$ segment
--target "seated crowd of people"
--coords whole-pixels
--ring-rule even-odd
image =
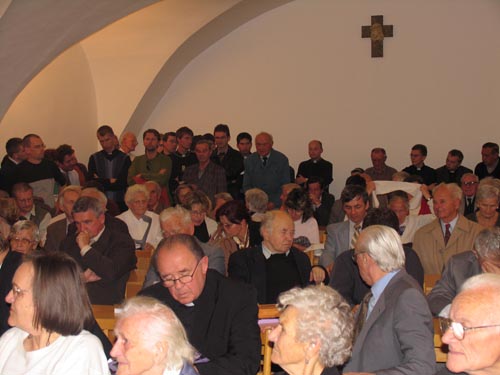
[[[32,134],[8,140],[0,171],[0,374],[86,374],[255,375],[259,370],[262,344],[258,319],[259,305],[276,304],[281,316],[269,336],[275,373],[323,375],[342,374],[500,374],[500,224],[500,163],[498,143],[488,142],[481,147],[482,161],[472,170],[462,165],[463,155],[459,150],[448,151],[445,165],[436,169],[426,166],[427,146],[418,143],[411,148],[411,165],[400,171],[386,164],[387,152],[378,146],[371,151],[372,167],[353,169],[338,199],[328,191],[334,177],[332,164],[322,158],[323,144],[316,139],[308,142],[309,159],[299,164],[296,174],[285,155],[273,148],[273,136],[263,131],[255,136],[255,153],[249,132],[237,135],[237,150],[230,147],[230,127],[219,123],[211,134],[197,136],[187,127],[163,134],[152,128],[143,133],[144,154],[133,156],[138,143],[136,135],[127,131],[118,139],[112,128],[104,124],[96,132],[102,150],[91,155],[87,165],[80,164],[70,144],[47,150],[40,135]],[[92,305],[118,305],[114,346],[102,332],[93,314]],[[152,254],[139,296],[125,300],[126,285],[141,255]],[[438,318],[447,349],[447,366],[435,363],[434,322]],[[428,293],[424,286],[426,278],[438,280]]]

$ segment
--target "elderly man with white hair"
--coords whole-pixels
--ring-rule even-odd
[[[188,341],[186,333],[181,323],[172,310],[154,298],[146,297],[135,297],[126,301],[118,315],[118,319],[115,330],[116,340],[111,353],[119,365],[117,374],[152,375],[197,375],[198,373],[193,367],[194,350]]]
[[[159,220],[159,216],[155,213],[148,210],[149,192],[144,185],[137,184],[129,187],[126,192],[125,197],[125,202],[129,209],[116,217],[126,223],[130,234],[134,240],[136,249],[153,251],[162,238]]]
[[[500,374],[500,316],[498,312],[500,308],[500,275],[487,273],[472,277],[463,284],[461,291],[452,302],[449,319],[441,319],[441,329],[444,334],[442,341],[448,345],[449,350],[447,358],[446,367],[454,373],[462,372],[472,375]]]
[[[420,286],[404,269],[405,257],[400,237],[394,229],[381,225],[373,225],[363,230],[357,240],[353,259],[357,264],[362,278],[371,287],[360,306],[356,319],[354,347],[351,358],[344,368],[344,375],[375,373],[379,375],[401,374],[408,375],[434,374],[435,370],[435,357],[433,341],[433,329],[432,316]]]

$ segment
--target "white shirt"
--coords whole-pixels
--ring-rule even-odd
[[[137,219],[130,209],[115,217],[126,223],[131,237],[135,240],[142,240],[149,224],[141,218]],[[145,242],[150,244],[155,248],[162,239],[162,234],[159,220],[159,216],[155,213],[150,211],[146,211],[145,215],[152,219],[151,226],[148,235]]]

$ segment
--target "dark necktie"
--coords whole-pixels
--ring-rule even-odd
[[[354,339],[355,341],[361,331],[367,317],[368,311],[369,302],[372,296],[372,292],[370,290],[365,296],[360,304],[359,311],[359,312],[356,319],[354,329]]]
[[[398,231],[400,236],[402,236],[406,228],[406,225],[402,225],[398,227],[400,228],[399,229]]]
[[[445,246],[446,246],[451,236],[450,228],[450,224],[448,223],[446,224],[445,225],[445,229],[444,238]]]
[[[218,153],[217,155],[218,157],[220,162],[222,162],[225,156],[225,153],[221,152],[223,153]]]
[[[268,157],[267,156],[263,156],[265,157],[262,157],[262,162],[264,167],[265,166],[267,165],[267,161]]]

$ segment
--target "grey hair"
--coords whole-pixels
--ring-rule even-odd
[[[462,190],[457,184],[453,183],[447,183],[449,184],[443,183],[441,183],[435,187],[433,191],[434,196],[436,192],[441,189],[446,189],[451,195],[454,199],[461,201],[463,194]]]
[[[402,171],[401,171],[394,173],[392,176],[392,181],[396,181],[403,182],[406,178],[410,177],[410,174],[406,172]]]
[[[476,182],[480,181],[479,180],[478,176],[472,173],[467,173],[463,174],[460,180],[461,184],[463,182],[466,177],[473,177]]]
[[[278,308],[281,312],[290,305],[298,310],[296,330],[296,337],[299,342],[306,343],[320,343],[319,362],[326,367],[331,367],[343,364],[350,356],[352,345],[354,324],[350,306],[338,292],[328,286],[318,285],[304,288],[294,288],[279,295],[278,300]]]
[[[500,275],[492,273],[484,273],[471,277],[464,282],[460,289],[460,293],[463,292],[475,289],[489,288],[493,289],[497,292],[500,298]]]
[[[102,202],[95,198],[91,196],[81,196],[75,203],[72,210],[72,214],[85,212],[90,211],[94,213],[96,217],[100,216],[100,215],[104,214],[105,210],[102,206]]]
[[[140,343],[155,353],[159,348],[158,343],[165,343],[168,349],[164,361],[165,369],[172,370],[177,370],[181,368],[184,362],[192,364],[194,357],[194,348],[190,345],[184,328],[174,312],[168,307],[159,301],[151,297],[138,296],[128,300],[121,306],[121,310],[117,314],[118,319],[117,323],[118,331],[120,321],[126,318],[130,318],[134,319],[134,327],[139,332],[142,339]]]
[[[37,224],[29,220],[21,220],[14,223],[11,228],[9,237],[12,237],[18,233],[23,230],[27,230],[31,231],[32,236],[32,240],[36,242],[37,244],[40,240],[40,235],[39,230]]]
[[[293,221],[288,213],[284,211],[278,210],[274,210],[270,211],[267,211],[264,215],[263,219],[261,222],[260,231],[263,236],[263,231],[267,231],[270,234],[272,234],[273,228],[273,224],[276,218],[281,215],[284,217],[288,217],[290,221],[294,222]]]
[[[136,185],[129,186],[125,194],[124,198],[127,205],[132,201],[137,194],[142,193],[145,195],[147,201],[149,198],[150,194],[146,187],[142,184],[134,184]]]
[[[155,190],[158,193],[156,194],[161,194],[161,187],[157,182],[153,180],[149,180],[144,183],[145,186],[149,185],[153,185]]]
[[[265,136],[269,139],[271,144],[274,144],[274,140],[272,135],[270,133],[266,132],[262,132],[258,133],[255,137],[256,138],[260,136]]]
[[[74,185],[70,185],[66,186],[62,189],[59,192],[58,196],[57,201],[60,206],[63,205],[64,201],[64,195],[68,192],[74,192],[78,194],[80,196],[82,192],[82,188],[80,186]]]
[[[245,201],[247,205],[248,210],[258,213],[265,213],[267,209],[267,205],[269,201],[268,195],[262,190],[257,188],[253,188],[245,191]]]
[[[88,187],[90,188],[84,188],[81,193],[80,197],[92,197],[98,200],[101,204],[103,208],[103,210],[106,210],[106,205],[107,207],[108,200],[105,194],[98,189],[93,187]]]
[[[498,189],[500,189],[500,179],[492,177],[493,176],[489,176],[484,178],[479,182],[479,187],[488,185],[491,186],[495,187]]]
[[[216,199],[221,199],[225,201],[225,202],[229,202],[229,201],[233,200],[233,198],[230,193],[226,192],[221,192],[214,195],[214,201],[218,200]]]
[[[482,230],[477,236],[474,243],[474,247],[480,258],[486,258],[494,260],[500,260],[500,227],[495,227]]]
[[[177,206],[171,207],[163,210],[160,214],[159,219],[161,223],[168,222],[170,225],[172,221],[178,221],[182,228],[186,228],[190,226],[192,222],[191,216],[189,211],[181,206]]]
[[[498,202],[500,198],[500,190],[494,186],[493,186],[489,184],[483,184],[482,186],[480,183],[476,194],[476,205],[477,207],[479,201],[481,201],[485,199],[495,198],[498,204]]]
[[[362,230],[355,245],[356,252],[366,252],[375,262],[383,272],[389,272],[403,268],[405,263],[405,256],[400,236],[394,229],[384,225],[372,225]]]

